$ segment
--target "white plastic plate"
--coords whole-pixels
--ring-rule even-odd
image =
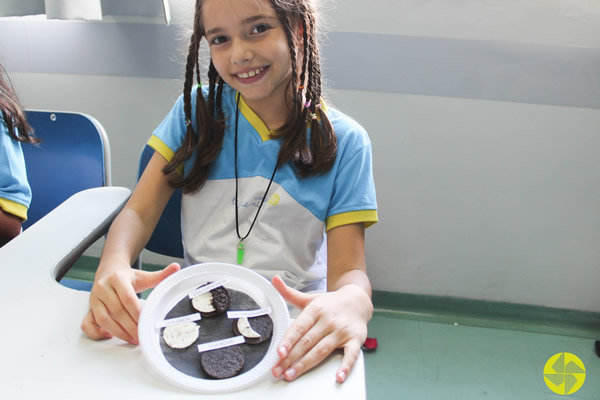
[[[140,346],[147,360],[162,377],[172,384],[192,391],[204,393],[214,393],[236,391],[256,383],[265,378],[278,358],[276,349],[290,323],[288,309],[284,300],[269,281],[251,270],[235,265],[220,263],[204,263],[184,268],[161,282],[151,293],[142,308],[138,326]],[[226,279],[225,287],[246,293],[262,308],[270,307],[272,311],[270,315],[273,321],[273,334],[269,348],[262,360],[252,369],[240,375],[223,380],[202,379],[188,375],[176,369],[167,361],[160,347],[160,328],[156,328],[156,322],[163,320],[169,311],[182,299],[196,288],[208,282],[214,282]]]

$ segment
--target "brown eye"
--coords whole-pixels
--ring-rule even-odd
[[[226,42],[227,40],[228,39],[224,36],[218,36],[211,39],[210,43],[216,45],[218,45]]]
[[[271,27],[266,24],[260,24],[253,27],[252,32],[254,34],[263,33],[270,29],[270,28]]]

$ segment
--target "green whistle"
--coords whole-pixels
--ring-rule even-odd
[[[241,241],[240,241],[237,247],[237,263],[238,265],[242,265],[244,258],[244,254],[245,246],[243,242]]]

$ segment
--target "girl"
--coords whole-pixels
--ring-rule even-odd
[[[293,380],[319,363],[336,348],[344,348],[344,356],[336,378],[343,383],[354,364],[365,339],[372,310],[370,283],[365,271],[364,227],[377,221],[374,187],[372,179],[370,141],[359,124],[322,102],[319,54],[316,42],[316,15],[310,0],[197,0],[193,32],[187,63],[183,94],[149,140],[155,152],[129,201],[111,227],[90,297],[90,310],[81,327],[91,338],[118,337],[137,344],[137,323],[141,307],[135,293],[153,286],[180,268],[175,263],[154,274],[129,268],[142,249],[176,186],[182,187],[182,233],[187,264],[212,261],[237,262],[266,276],[287,301],[302,310],[278,346],[279,359],[272,371],[275,377]],[[198,56],[201,39],[207,40],[211,55],[207,88],[200,79]],[[327,293],[306,293],[326,288]]]
[[[22,224],[27,218],[27,212],[31,199],[31,190],[27,179],[21,143],[36,143],[40,141],[33,136],[33,130],[27,122],[22,108],[6,74],[4,67],[0,64],[0,196],[0,247],[9,241],[20,233]]]

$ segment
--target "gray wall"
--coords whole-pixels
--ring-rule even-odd
[[[600,3],[594,0],[484,0],[415,2],[407,0],[342,0],[328,4],[329,31],[324,52],[329,102],[353,116],[367,128],[373,141],[375,174],[381,221],[367,231],[367,252],[370,275],[375,289],[513,302],[600,312],[600,156]],[[25,105],[30,108],[80,111],[94,116],[107,128],[113,153],[113,184],[134,187],[138,151],[181,91],[182,52],[188,41],[181,28],[191,18],[184,0],[172,1],[172,26],[134,23],[93,23],[12,19],[0,21],[0,59],[6,66]],[[146,261],[167,262],[162,258],[146,255]]]

